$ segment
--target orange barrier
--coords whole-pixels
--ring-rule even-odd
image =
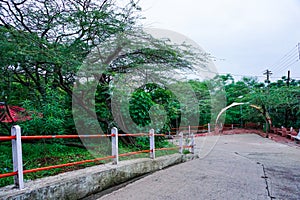
[[[161,148],[155,149],[155,151],[159,151],[168,150],[177,150],[181,148],[179,147],[171,147],[169,148]],[[182,146],[182,148],[192,148],[192,146]]]
[[[181,148],[179,147],[172,147],[168,148],[161,148],[155,149],[156,151],[169,150],[177,150]]]
[[[113,137],[117,136],[113,134],[105,135],[51,135],[31,136],[21,136],[21,139],[25,140],[44,139],[55,139],[53,138],[60,139],[81,138],[92,138],[109,137]],[[79,161],[70,163],[63,164],[51,166],[26,170],[23,171],[23,174],[31,173],[35,172],[48,170],[65,167],[70,166],[78,165],[86,163],[94,162],[102,160],[106,160],[108,159],[115,158],[115,156],[106,156],[108,157],[98,158],[90,160]],[[141,151],[125,153],[123,154],[119,154],[120,157],[128,156],[133,155],[144,153],[148,153],[152,151],[148,150],[141,150]],[[139,137],[140,136],[149,136],[149,134],[143,133],[139,133],[135,134],[118,134],[118,136],[124,137],[127,136]],[[0,174],[0,178],[14,176],[18,173],[16,172],[9,172],[11,173]],[[2,141],[7,140],[11,140],[16,139],[16,136],[1,136],[0,139]],[[168,150],[177,149],[180,147],[175,147],[177,148],[162,148],[157,150]],[[165,134],[154,134],[154,136],[165,136]]]
[[[183,148],[192,148],[192,152],[193,154],[194,140],[193,138],[192,146],[183,146],[182,140],[183,138],[182,134],[181,139],[180,147],[163,148],[157,149],[155,147],[155,136],[166,136],[166,134],[155,134],[153,129],[150,130],[149,133],[123,134],[118,134],[118,129],[114,127],[112,130],[111,134],[81,135],[51,135],[29,136],[21,136],[21,128],[17,125],[12,127],[12,136],[0,136],[0,141],[12,140],[13,156],[13,160],[14,172],[4,173],[6,174],[0,174],[0,178],[15,176],[14,180],[16,185],[18,185],[20,189],[24,188],[24,184],[23,177],[24,174],[42,171],[71,166],[77,165],[99,161],[104,160],[113,159],[113,164],[117,164],[119,157],[129,156],[144,153],[150,153],[150,158],[155,159],[155,150],[173,150],[180,149],[181,154]],[[80,161],[43,167],[25,170],[23,170],[22,151],[22,145],[21,141],[24,140],[49,139],[60,139],[83,138],[103,138],[106,137],[111,137],[112,147],[112,155],[106,157]],[[118,136],[125,137],[129,136],[134,137],[140,137],[145,136],[149,137],[150,141],[150,149],[133,152],[118,154]]]
[[[3,178],[17,175],[17,172],[8,172],[10,173],[0,174],[0,178]]]
[[[194,146],[183,146],[183,148],[192,148]]]
[[[119,157],[123,157],[128,156],[135,155],[143,153],[148,153],[152,151],[149,150],[140,150],[142,151],[132,152],[120,154],[119,153]]]
[[[173,135],[178,133],[179,132],[185,132],[185,134],[188,130],[191,134],[191,132],[195,133],[196,132],[209,132],[211,127],[211,125],[209,124],[201,126],[183,126],[176,128],[171,128],[171,132],[169,132]]]
[[[119,137],[124,137],[128,136],[135,137],[145,136],[149,136],[149,134],[147,133],[138,133],[134,134],[118,134]],[[154,136],[166,136],[166,134],[154,134]],[[112,136],[115,136],[113,133]]]
[[[81,138],[96,138],[107,137],[111,137],[111,135],[48,135],[50,136],[46,135],[43,135],[39,136],[21,136],[21,139],[26,140],[43,139],[64,139]]]
[[[107,157],[91,159],[92,160],[86,160],[80,161],[69,163],[57,165],[49,166],[45,167],[37,168],[26,170],[23,171],[23,174],[31,173],[40,171],[44,171],[53,169],[66,167],[71,166],[83,164],[93,162],[115,158],[115,156],[107,156]],[[18,173],[16,172],[9,172],[11,173],[0,174],[0,178],[2,178],[16,175]]]
[[[81,138],[96,138],[107,137],[111,137],[111,135],[42,135],[38,136],[21,136],[21,139],[23,140],[27,140],[44,139],[64,139]],[[11,140],[16,139],[16,136],[0,136],[0,141]]]
[[[43,171],[60,168],[77,165],[94,162],[105,160],[111,159],[116,157],[114,156],[106,156],[108,157],[97,158],[88,160],[78,161],[70,163],[56,165],[38,168],[37,168],[26,170],[23,171],[23,174],[33,173],[36,172]],[[148,150],[140,150],[142,151],[131,152],[127,153],[119,154],[119,157],[123,157],[140,154],[143,153],[148,153],[152,151]],[[17,172],[8,172],[10,173],[0,174],[0,178],[3,178],[17,175]],[[161,148],[155,149],[156,151],[169,150],[176,150],[180,148],[181,147],[173,147],[169,148]],[[183,146],[183,148],[192,148],[192,146]]]
[[[133,137],[148,136],[149,136],[149,134],[143,133],[138,133],[134,134],[118,134],[119,137],[127,137],[128,136]],[[112,134],[113,137],[116,135]]]
[[[201,134],[196,134],[193,136],[198,137],[203,137],[209,135],[207,133],[203,133]]]
[[[166,136],[166,134],[154,134],[154,136]]]
[[[9,140],[16,139],[16,136],[0,136],[0,141],[4,141]]]
[[[105,134],[101,135],[99,134],[97,135],[49,135],[31,136],[21,136],[22,141],[23,140],[27,140],[44,139],[67,139],[84,138],[96,138],[109,137],[113,137],[116,135],[112,134]],[[129,136],[133,137],[148,136],[149,136],[149,134],[143,133],[139,133],[135,134],[118,134],[119,137],[125,137]],[[16,136],[0,136],[0,141],[5,141],[9,140],[16,139]],[[154,134],[154,136],[167,136],[164,134]]]
[[[49,170],[59,168],[71,166],[78,165],[86,163],[96,162],[98,161],[111,159],[116,157],[114,156],[107,156],[107,157],[91,159],[90,160],[86,160],[80,161],[69,163],[57,165],[44,167],[27,170],[24,170],[23,173],[24,174],[36,172],[41,171]]]

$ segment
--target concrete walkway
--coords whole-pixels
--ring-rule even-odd
[[[154,173],[148,176],[134,182],[118,190],[97,199],[105,200],[132,199],[144,200],[184,199],[188,200],[211,199],[234,199],[238,200],[245,199],[300,199],[300,148],[277,143],[254,134],[246,134],[244,135],[238,135],[214,136],[202,138],[197,138],[197,151],[202,158],[168,168]],[[96,199],[97,195],[95,195],[92,199]]]

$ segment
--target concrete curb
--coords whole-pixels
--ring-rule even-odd
[[[32,181],[25,183],[25,189],[21,190],[11,188],[14,186],[7,186],[0,189],[0,200],[14,200],[37,199],[44,199],[42,200],[51,199],[78,199],[86,197],[94,193],[100,192],[108,188],[145,174],[152,172],[177,164],[198,158],[198,155],[194,154],[182,155],[176,154],[160,157],[153,160],[146,158],[132,160],[122,161],[117,165],[108,164],[96,166],[65,173]]]

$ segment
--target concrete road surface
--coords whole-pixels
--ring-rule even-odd
[[[277,143],[254,134],[240,135],[214,136],[196,139],[197,151],[201,158],[174,166],[157,172],[138,180],[99,198],[99,194],[90,197],[93,199],[97,198],[103,200],[136,200],[171,200],[228,199],[232,200],[251,199],[255,200],[262,199],[269,199],[300,200],[300,148]]]

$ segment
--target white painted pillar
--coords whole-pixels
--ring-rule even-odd
[[[183,132],[180,132],[179,135],[180,139],[179,137],[179,145],[180,149],[179,147],[179,153],[182,154],[183,152]]]
[[[149,131],[150,147],[150,157],[151,159],[155,159],[155,142],[154,129],[152,129]]]
[[[191,153],[194,154],[195,152],[195,137],[194,133],[192,133],[191,138],[191,147],[192,145],[191,149]]]
[[[23,189],[24,188],[23,169],[22,153],[21,134],[21,130],[20,126],[16,125],[11,128],[11,134],[12,136],[16,136],[16,139],[13,139],[12,142],[12,147],[13,165],[13,171],[18,173],[14,177],[14,183],[19,189]]]
[[[113,164],[117,165],[119,162],[118,146],[118,129],[115,127],[114,127],[111,129],[111,133],[112,137],[111,135],[112,149],[112,156],[114,156],[113,163]]]

